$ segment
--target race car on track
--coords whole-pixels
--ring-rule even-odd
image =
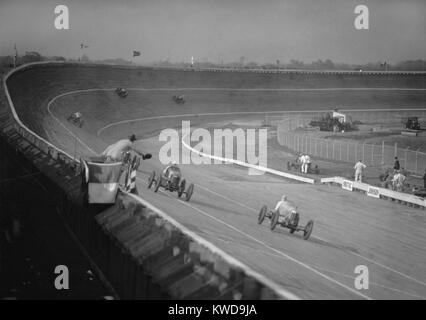
[[[71,114],[67,119],[67,121],[68,121],[81,128],[83,126],[84,122],[84,120],[82,118],[82,114],[78,111],[76,112]]]
[[[161,186],[166,190],[173,192],[177,191],[179,199],[183,195],[185,195],[185,200],[188,201],[190,200],[193,193],[194,187],[193,183],[189,184],[188,188],[185,191],[186,184],[186,180],[182,178],[181,172],[179,168],[175,166],[170,166],[165,170],[166,172],[156,174],[154,170],[149,177],[147,188],[150,189],[153,185],[154,189],[154,192],[157,192]]]
[[[290,230],[290,233],[294,233],[296,231],[303,231],[303,238],[308,241],[313,229],[313,221],[309,220],[305,226],[300,226],[299,223],[300,216],[298,212],[294,211],[291,212],[290,217],[286,219],[277,212],[272,210],[268,210],[268,208],[265,204],[261,209],[259,213],[258,220],[258,224],[262,224],[265,218],[267,218],[271,220],[270,229],[274,230],[277,225],[279,225]]]
[[[126,98],[128,94],[128,93],[125,89],[118,87],[119,88],[115,88],[117,89],[115,90],[118,95],[123,98]]]
[[[185,95],[174,95],[172,98],[175,103],[180,104],[184,104],[186,102],[184,96]]]
[[[295,170],[300,172],[301,170],[301,164],[300,162],[296,160],[297,161],[288,161],[287,164],[287,169],[288,171]],[[320,172],[318,165],[316,165],[308,164],[307,174],[308,173],[315,174],[319,174]]]

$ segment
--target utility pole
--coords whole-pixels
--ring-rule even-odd
[[[18,56],[18,52],[16,47],[16,43],[14,46],[14,48],[15,52],[13,61],[14,67],[15,68],[16,68]]]

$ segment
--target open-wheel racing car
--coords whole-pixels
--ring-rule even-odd
[[[118,95],[119,96],[122,98],[126,98],[128,94],[128,93],[124,88],[118,87],[115,91]]]
[[[186,102],[184,96],[182,95],[174,95],[172,98],[175,103],[180,104],[184,104]]]
[[[167,190],[172,192],[177,191],[179,199],[183,195],[185,195],[185,200],[188,201],[190,200],[193,193],[194,188],[194,184],[190,183],[187,189],[185,191],[186,184],[186,180],[181,178],[181,173],[179,167],[170,166],[172,167],[167,168],[165,173],[155,173],[155,171],[152,172],[149,178],[147,186],[149,190],[153,185],[154,188],[154,192],[157,192],[160,186]]]
[[[261,209],[259,213],[258,220],[258,224],[262,224],[265,218],[267,218],[271,220],[270,229],[274,230],[277,225],[279,225],[290,230],[290,233],[294,233],[296,231],[303,231],[303,238],[308,241],[313,229],[313,221],[309,220],[305,226],[300,226],[299,223],[300,216],[298,212],[292,211],[289,218],[287,219],[279,214],[279,212],[277,211],[268,210],[268,208],[265,204]]]
[[[301,168],[302,164],[298,161],[288,161],[287,164],[287,170],[290,171],[292,170],[301,171]],[[316,165],[308,164],[307,172],[313,174],[319,174],[320,172],[318,165]]]
[[[83,125],[84,124],[84,120],[82,118],[82,114],[78,111],[76,112],[71,114],[67,119],[67,121],[71,122],[75,125],[81,128]]]

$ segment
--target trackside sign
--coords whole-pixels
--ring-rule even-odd
[[[379,188],[374,187],[370,186],[369,186],[367,190],[367,195],[372,197],[379,198],[380,198],[380,192]]]
[[[348,180],[343,180],[342,183],[342,189],[348,190],[349,191],[353,191],[353,182]]]

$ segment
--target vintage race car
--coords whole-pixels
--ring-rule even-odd
[[[287,170],[290,171],[292,170],[301,171],[301,163],[297,161],[288,161],[287,164]],[[307,172],[313,174],[319,174],[320,172],[318,165],[308,164],[308,168]]]
[[[290,216],[287,220],[278,213],[272,210],[268,210],[268,208],[265,204],[261,209],[259,213],[258,220],[258,224],[262,224],[265,218],[269,218],[271,222],[270,226],[270,230],[274,230],[278,224],[279,226],[290,229],[290,233],[294,233],[296,231],[303,231],[303,238],[308,241],[313,229],[313,221],[309,220],[305,226],[300,226],[299,223],[300,216],[298,212],[292,211]]]
[[[172,98],[175,103],[180,104],[184,104],[186,102],[184,96],[182,95],[174,95]]]
[[[115,88],[117,89],[115,90],[118,95],[123,98],[126,98],[128,94],[128,93],[125,89],[118,87],[119,88]]]
[[[73,113],[67,118],[67,122],[68,121],[81,128],[83,126],[84,122],[84,120],[82,118],[82,114],[79,112],[74,112],[76,113]]]
[[[158,191],[161,186],[166,190],[173,192],[177,191],[179,199],[183,195],[185,195],[185,200],[188,201],[190,200],[193,193],[194,187],[193,183],[189,184],[188,188],[185,191],[186,184],[186,180],[182,178],[181,173],[179,168],[175,167],[170,167],[167,175],[160,173],[155,174],[155,171],[152,172],[149,178],[147,186],[149,190],[153,185],[154,189],[154,193]]]

